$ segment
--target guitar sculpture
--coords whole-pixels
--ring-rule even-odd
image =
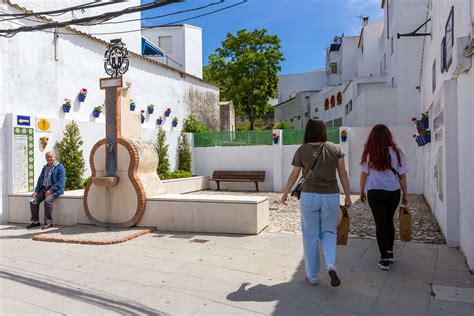
[[[131,227],[137,225],[145,213],[146,197],[164,193],[164,188],[156,172],[158,158],[155,148],[152,143],[141,140],[141,132],[140,115],[129,112],[129,88],[122,88],[122,77],[101,79],[101,88],[106,90],[105,106],[106,126],[106,137],[95,144],[91,150],[90,161],[92,176],[85,189],[84,196],[84,208],[87,216],[93,224],[104,227],[121,228]],[[120,54],[114,53],[115,57]]]

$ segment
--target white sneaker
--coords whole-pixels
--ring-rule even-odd
[[[311,279],[307,276],[305,276],[306,281],[311,285],[317,285],[319,282],[318,278],[314,279]]]

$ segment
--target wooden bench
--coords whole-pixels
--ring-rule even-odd
[[[265,181],[265,171],[229,171],[215,170],[212,176],[211,181],[215,181],[217,185],[217,190],[220,190],[220,182],[254,182],[256,186],[256,191],[259,192],[258,183]]]

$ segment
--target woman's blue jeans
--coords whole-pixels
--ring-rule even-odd
[[[339,194],[320,194],[316,193],[302,192],[300,201],[302,233],[304,250],[305,270],[307,277],[311,280],[316,280],[320,271],[319,248],[319,242],[321,239],[327,270],[333,270],[335,269],[337,230],[337,223],[339,208]]]

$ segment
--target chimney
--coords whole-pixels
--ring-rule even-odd
[[[368,24],[369,18],[368,16],[364,16],[363,19],[363,25],[366,26]]]

